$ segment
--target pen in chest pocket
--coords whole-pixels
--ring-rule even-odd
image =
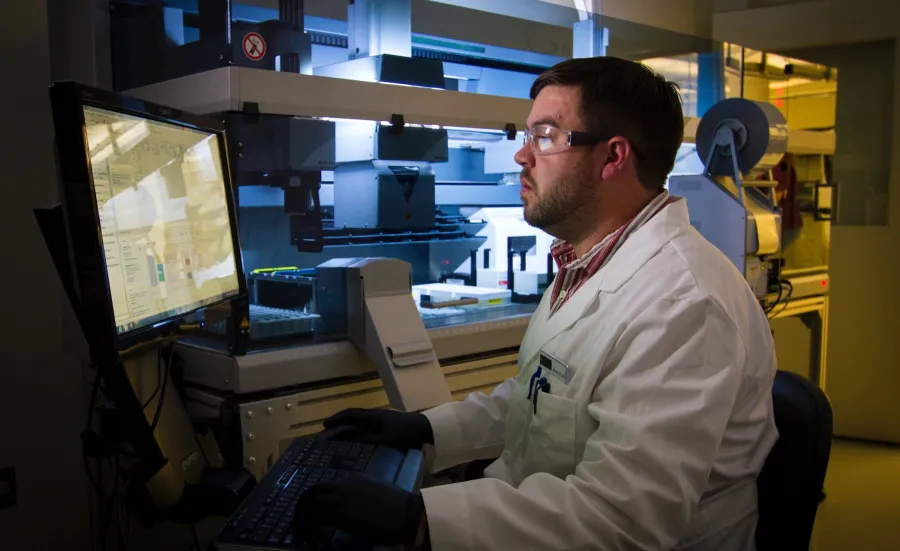
[[[539,364],[530,378],[527,399],[531,400],[535,389],[535,385],[541,377],[542,372],[542,368]]]
[[[550,393],[550,384],[546,377],[543,377],[538,380],[536,389],[534,391],[532,399],[533,413],[536,414],[537,412],[537,404],[538,396],[542,393]]]

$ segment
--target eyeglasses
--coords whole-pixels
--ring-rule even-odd
[[[564,131],[551,125],[540,124],[524,131],[524,144],[530,144],[533,152],[537,154],[546,154],[558,152],[566,148],[575,146],[594,145],[600,142],[612,138],[580,131]]]

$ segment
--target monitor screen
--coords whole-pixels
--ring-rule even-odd
[[[121,335],[179,316],[239,294],[239,275],[229,214],[220,135],[183,126],[142,118],[84,104],[83,110],[97,212],[116,332]]]

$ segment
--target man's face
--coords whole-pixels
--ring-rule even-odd
[[[521,196],[524,206],[525,220],[530,224],[556,236],[582,213],[593,208],[597,203],[593,150],[589,147],[570,147],[563,145],[570,130],[586,131],[580,112],[581,93],[577,87],[549,86],[541,91],[535,100],[527,122],[528,130],[543,130],[541,141],[547,152],[535,153],[531,143],[526,142],[516,154],[514,159],[522,168],[520,180],[522,185]],[[556,146],[549,136],[556,136]]]

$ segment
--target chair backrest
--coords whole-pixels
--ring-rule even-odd
[[[829,460],[833,427],[832,408],[824,392],[812,381],[790,372],[777,371],[773,387],[774,413],[779,435],[779,439],[768,456],[757,482],[759,501],[759,518],[756,533],[757,551],[804,551],[808,550]]]

